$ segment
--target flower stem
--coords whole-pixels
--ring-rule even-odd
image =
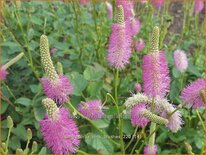
[[[77,151],[78,154],[89,154],[79,149]]]
[[[134,133],[131,139],[125,148],[125,150],[130,146],[136,135],[136,134],[138,127],[137,125],[134,132]]]
[[[205,132],[206,132],[205,124],[204,123],[200,115],[198,110],[196,108],[196,112],[200,121]]]
[[[6,143],[6,149],[5,154],[9,153],[8,152],[8,145],[9,143],[11,130],[13,128],[10,127],[9,129],[7,138]]]
[[[114,97],[115,95],[115,101],[118,105],[118,90],[119,76],[119,72],[118,68],[115,72],[115,76],[114,87],[115,90],[114,95],[115,93]]]
[[[96,126],[92,121],[93,120],[91,120],[83,115],[72,105],[70,101],[68,101],[68,104],[70,107],[71,108],[80,116],[85,119],[91,124],[92,124],[95,129],[100,132],[103,136],[108,137],[108,140],[114,144],[119,147],[121,145],[110,138],[112,137],[110,137],[103,131]]]

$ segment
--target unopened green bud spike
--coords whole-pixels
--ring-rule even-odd
[[[59,62],[57,62],[57,71],[59,75],[63,75],[63,67],[61,63]]]
[[[7,126],[8,128],[12,128],[13,126],[13,121],[11,117],[9,115],[7,118]]]
[[[16,154],[24,154],[24,151],[22,149],[18,148],[17,150],[16,148]]]
[[[32,147],[32,151],[33,153],[37,151],[38,145],[36,141],[33,141]]]
[[[56,72],[52,61],[51,58],[49,51],[49,44],[48,39],[46,35],[42,35],[40,38],[40,49],[41,61],[47,76],[52,80],[56,80],[58,77],[57,73]]]
[[[28,128],[27,131],[27,139],[30,140],[32,139],[32,132],[30,128]]]
[[[124,10],[122,6],[123,5],[121,5],[117,6],[117,7],[115,15],[115,19],[116,23],[121,24],[121,25],[124,24]]]
[[[145,110],[142,111],[142,115],[148,119],[152,122],[159,124],[167,124],[169,121],[166,119],[154,114],[151,112],[145,109]]]
[[[12,59],[7,63],[4,65],[3,65],[5,69],[9,68],[9,67],[17,62],[23,57],[24,53],[23,52],[17,55],[17,56]]]
[[[159,29],[156,25],[153,29],[152,35],[151,38],[151,44],[150,47],[151,45],[150,50],[152,52],[159,52]]]
[[[50,118],[55,120],[57,118],[57,114],[58,108],[56,104],[52,99],[48,98],[45,99],[44,100],[43,98],[42,103],[45,107],[49,118]]]

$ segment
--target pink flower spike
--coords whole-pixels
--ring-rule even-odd
[[[0,69],[0,80],[5,80],[7,75],[7,72],[5,67],[3,65]]]
[[[149,121],[148,119],[141,114],[142,111],[146,109],[146,105],[142,103],[140,104],[138,104],[133,107],[131,111],[131,122],[133,126],[137,126],[137,125],[141,127],[143,127],[147,125]]]
[[[151,97],[155,97],[160,96],[158,97],[164,98],[164,97],[168,91],[169,93],[170,80],[169,73],[168,64],[166,60],[164,51],[160,51],[162,52],[152,53],[150,53],[144,56],[143,59],[142,68],[143,66],[143,87],[145,94],[146,94]]]
[[[151,4],[152,2],[152,6],[153,5],[157,8],[159,8],[164,5],[164,0],[152,0]]]
[[[185,72],[188,67],[188,61],[187,56],[185,52],[181,50],[177,50],[175,51],[174,52],[174,59],[176,68],[181,72]]]
[[[126,34],[125,26],[120,24],[113,24],[112,27],[112,31],[109,40],[108,50],[107,59],[110,65],[117,69],[124,69],[126,64],[128,64],[131,56],[131,41],[130,37],[127,32]]]
[[[201,12],[204,8],[204,0],[195,0],[194,3],[194,13],[197,14]]]
[[[111,3],[110,3],[106,1],[106,5],[107,9],[108,18],[112,20],[113,16],[113,9]]]
[[[135,83],[134,88],[136,93],[142,92],[141,91],[142,89],[140,84],[139,83]]]
[[[73,86],[71,84],[69,80],[66,76],[60,75],[62,76],[59,76],[57,80],[53,81],[55,80],[50,80],[50,79],[45,77],[41,79],[41,81],[43,88],[44,92],[46,95],[47,96],[52,99],[59,104],[62,104],[68,100],[68,96],[71,94],[72,94],[73,90]]]
[[[78,110],[85,116],[93,120],[99,119],[103,117],[102,116],[105,114],[102,111],[102,104],[100,100],[90,100],[92,101],[85,102],[81,102],[79,105],[79,106]]]
[[[123,19],[127,20],[131,18],[132,17],[134,17],[133,13],[134,15],[133,10],[133,4],[132,0],[117,0],[116,2],[116,6],[122,5],[124,9],[124,16],[125,18]]]
[[[131,37],[139,33],[140,27],[141,27],[141,23],[138,19],[132,18],[131,18],[127,20],[126,20],[125,24],[126,22],[126,27],[127,31],[130,35]]]
[[[85,5],[89,3],[91,1],[89,0],[79,0],[79,1],[81,5]]]
[[[135,42],[134,45],[136,51],[139,52],[143,50],[145,46],[144,40],[143,39],[139,39],[141,40]]]
[[[205,90],[206,82],[206,80],[204,79],[197,79],[197,80],[191,83],[190,85],[183,89],[183,90],[180,97],[183,101],[184,104],[188,104],[190,108],[191,107],[195,109],[202,107],[205,105],[203,99],[202,99],[200,91],[203,90]]]
[[[148,145],[144,147],[144,154],[157,154],[157,145],[149,146]]]
[[[50,118],[49,119],[47,115],[43,120],[40,121],[40,129],[43,136],[43,138],[49,148],[51,148],[53,153],[58,154],[64,154],[71,153],[75,153],[77,148],[80,144],[80,136],[79,131],[75,122],[70,118],[69,117],[69,113],[67,109],[63,108],[62,108],[58,110],[57,113],[58,118],[57,118],[54,120]]]

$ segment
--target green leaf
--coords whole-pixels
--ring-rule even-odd
[[[82,91],[86,88],[88,84],[87,80],[85,80],[85,78],[80,74],[76,72],[76,73],[71,74],[70,78],[72,83],[74,87],[74,91],[73,94],[79,96],[81,96]]]
[[[22,97],[20,98],[19,98],[14,102],[17,103],[18,103],[22,105],[27,106],[31,105],[32,103],[31,99],[26,98]]]
[[[83,74],[85,79],[89,81],[94,81],[98,80],[102,78],[104,74],[105,73],[101,71],[103,70],[98,70],[95,68],[91,66],[88,66],[84,71],[84,73]]]
[[[31,90],[34,94],[38,92],[38,90],[39,86],[37,85],[31,85],[29,86]]]
[[[46,147],[42,147],[39,153],[40,154],[46,154],[47,152],[47,148]]]
[[[34,115],[36,120],[38,121],[42,120],[45,114],[45,108],[42,106],[35,106],[34,109]]]
[[[100,81],[96,82],[90,82],[90,83],[87,89],[88,94],[92,97],[94,97],[99,96],[103,85],[103,81]]]
[[[110,120],[106,119],[103,119],[99,120],[94,120],[93,123],[99,128],[105,128],[109,126]]]
[[[175,78],[180,78],[181,76],[181,72],[179,71],[174,67],[172,70],[172,73]]]
[[[189,64],[188,71],[189,72],[192,74],[196,75],[198,77],[202,76],[201,75],[201,74],[196,66],[190,65]]]
[[[85,142],[93,148],[99,153],[104,154],[110,154],[114,152],[114,148],[111,142],[107,139],[105,138],[107,137],[102,137],[101,135],[90,133],[88,133],[85,138]]]
[[[12,136],[9,142],[9,147],[13,149],[13,150],[17,150],[16,149],[21,147],[20,140],[18,137],[14,136]]]
[[[20,139],[26,141],[27,137],[26,139],[26,133],[25,135],[26,131],[26,130],[24,126],[20,124],[19,123],[15,129],[14,127],[12,132]]]
[[[179,95],[180,89],[180,85],[178,80],[174,80],[171,85],[170,90],[170,94],[169,95],[171,100],[174,101],[175,101],[176,97],[180,96]]]
[[[4,114],[6,111],[8,107],[8,103],[7,103],[2,100],[3,101],[1,105],[1,114]]]
[[[134,133],[134,129],[131,124],[131,121],[129,120],[124,120],[123,123],[123,131],[125,134],[130,136],[131,135]]]

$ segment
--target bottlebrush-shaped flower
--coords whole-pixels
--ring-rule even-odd
[[[99,119],[103,117],[102,116],[105,114],[102,111],[102,104],[100,100],[93,100],[91,101],[85,102],[81,102],[79,105],[79,106],[78,110],[85,116],[93,120]]]
[[[157,154],[157,145],[150,146],[148,145],[144,147],[144,154]]]
[[[160,6],[164,5],[164,0],[153,0],[151,1],[152,5],[153,5],[157,8],[162,7]]]
[[[204,8],[204,0],[195,0],[194,3],[194,13],[197,14],[203,10]]]
[[[190,85],[183,89],[183,90],[180,97],[183,101],[184,104],[188,104],[190,108],[191,107],[195,109],[203,106],[204,106],[204,101],[202,95],[201,97],[201,93],[202,89],[204,92],[206,89],[206,80],[204,79],[197,79],[197,80],[191,83]]]
[[[47,37],[48,36],[42,35],[40,39],[40,45],[41,61],[45,71],[47,77],[42,78],[41,81],[45,95],[52,99],[59,104],[61,104],[67,101],[68,100],[68,96],[72,93],[73,89],[73,87],[67,77],[62,75],[58,75],[57,72],[56,72],[51,59],[49,51],[49,45]]]
[[[79,131],[76,125],[76,123],[68,116],[70,115],[67,109],[63,108],[57,108],[57,107],[53,100],[47,98],[42,101],[43,104],[46,108],[47,114],[44,119],[40,121],[40,129],[43,136],[43,138],[49,148],[51,148],[53,153],[58,154],[63,154],[72,153],[76,152],[77,147],[80,145],[80,139]]]
[[[7,72],[5,67],[3,65],[0,69],[0,80],[5,80],[6,78]]]
[[[124,12],[122,6],[118,6],[117,9],[115,18],[117,23],[114,23],[112,26],[112,31],[109,39],[108,52],[107,59],[110,65],[117,69],[124,69],[127,63],[128,65],[131,54],[131,41],[130,37],[126,31],[125,27],[124,16]]]
[[[91,1],[89,0],[79,0],[79,1],[81,5],[85,5],[89,3]]]
[[[130,35],[131,37],[139,33],[139,32],[141,25],[140,21],[136,18],[132,17],[134,18],[127,19],[126,22],[126,27],[127,31]]]
[[[181,72],[187,71],[186,70],[188,66],[188,63],[187,56],[185,52],[181,50],[175,50],[174,53],[174,59],[176,68]]]
[[[113,18],[113,9],[111,3],[110,3],[106,1],[106,5],[107,9],[108,18],[111,19]]]
[[[141,92],[142,89],[140,84],[139,83],[135,83],[134,88],[135,92],[137,93]]]
[[[116,2],[116,6],[120,6],[121,5],[123,7],[124,11],[124,19],[127,20],[134,16],[133,5],[133,4],[132,0],[117,0]]]
[[[163,98],[166,94],[168,91],[169,93],[170,80],[169,73],[168,64],[166,60],[164,52],[162,51],[163,52],[151,53],[150,53],[144,56],[143,59],[142,68],[143,66],[143,87],[145,94],[146,94],[152,97],[156,97],[158,96]]]
[[[142,39],[138,40],[140,41],[135,41],[134,45],[136,52],[142,51],[144,49],[145,45],[144,40]]]

